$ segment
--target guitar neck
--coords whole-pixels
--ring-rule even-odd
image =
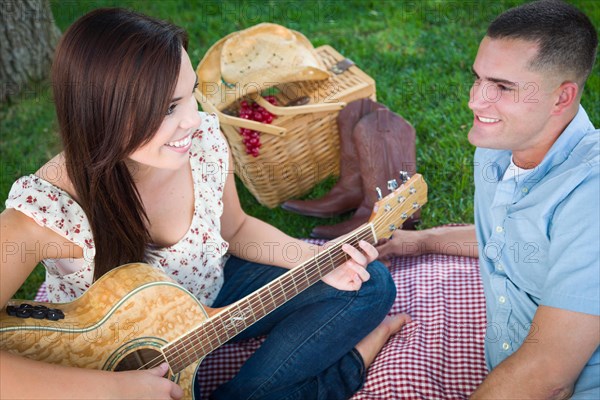
[[[239,333],[315,283],[338,266],[350,258],[341,248],[344,243],[348,243],[356,247],[359,241],[364,240],[372,244],[376,244],[377,238],[372,224],[367,224],[346,235],[343,241],[334,244],[322,251],[311,259],[303,263],[251,294],[233,304],[218,314],[207,320],[202,325],[163,347],[163,353],[174,373],[181,371],[190,364],[202,358],[235,336]]]

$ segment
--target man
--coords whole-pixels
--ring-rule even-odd
[[[584,84],[594,64],[598,42],[596,31],[587,17],[572,6],[559,1],[538,1],[509,10],[493,21],[480,45],[473,67],[475,78],[469,103],[475,117],[468,138],[477,148],[474,161],[475,196],[475,225],[413,232],[399,231],[379,248],[381,258],[402,254],[416,254],[448,249],[456,254],[467,255],[476,239],[487,308],[486,359],[490,373],[471,398],[578,398],[600,399],[600,215],[599,130],[595,129],[580,104]],[[462,244],[459,250],[448,243]]]

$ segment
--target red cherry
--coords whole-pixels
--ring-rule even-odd
[[[245,100],[240,101],[240,109],[238,113],[239,117],[244,119],[267,123],[271,123],[275,117],[275,116],[262,107],[257,103]],[[240,128],[240,134],[243,138],[242,142],[245,146],[246,150],[246,154],[256,157],[259,155],[259,149],[262,145],[260,141],[260,133],[254,130],[246,128]],[[264,98],[272,104],[276,104],[276,99],[272,96],[268,96]]]

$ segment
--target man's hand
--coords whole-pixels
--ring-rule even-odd
[[[390,239],[383,239],[378,242],[376,248],[379,253],[378,259],[385,264],[389,266],[391,258],[401,256],[417,256],[424,253],[425,245],[422,231],[413,231],[395,230]]]
[[[379,253],[379,260],[388,265],[391,258],[399,256],[415,256],[432,253],[473,257],[478,257],[478,248],[476,238],[475,230],[473,225],[462,225],[460,226],[447,226],[417,231],[412,231],[396,230],[389,240],[381,240],[376,247]]]

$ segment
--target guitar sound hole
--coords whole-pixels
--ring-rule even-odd
[[[165,360],[161,353],[153,349],[144,348],[132,352],[123,358],[115,367],[114,371],[128,371],[142,369],[151,369],[161,364]]]

